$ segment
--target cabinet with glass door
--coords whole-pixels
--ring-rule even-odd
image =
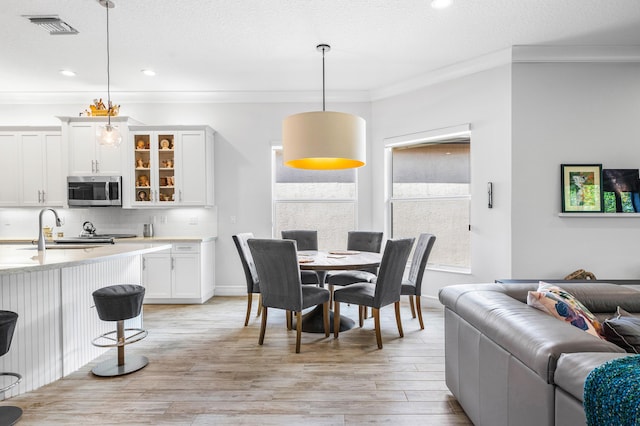
[[[169,205],[175,203],[176,199],[175,172],[175,145],[177,138],[175,133],[140,132],[133,132],[134,142],[133,148],[134,154],[134,190],[135,198],[133,204],[141,206],[148,205]]]

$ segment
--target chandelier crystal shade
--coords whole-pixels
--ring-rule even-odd
[[[284,164],[294,168],[318,170],[332,170],[354,168],[364,166],[366,158],[366,121],[358,116],[346,113],[325,110],[325,73],[324,60],[325,52],[330,51],[330,45],[321,44],[316,47],[323,55],[323,111],[308,112],[296,114],[286,117],[283,122],[283,156]]]

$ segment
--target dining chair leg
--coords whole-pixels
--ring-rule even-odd
[[[379,349],[383,348],[381,335],[380,322],[380,316],[379,309],[377,308],[372,308],[372,312],[374,319],[374,324],[376,336],[377,345]]]
[[[414,297],[413,295],[409,295],[409,301],[412,317],[412,318],[416,318],[416,311],[414,305]]]
[[[262,318],[261,323],[261,327],[259,339],[259,345],[263,345],[266,327],[267,319],[267,311],[268,311],[267,307],[263,307]]]
[[[248,293],[247,302],[247,308],[245,321],[244,326],[246,327],[248,324],[251,313],[252,301],[252,293]]]
[[[296,312],[297,325],[296,328],[296,353],[300,353],[301,336],[302,328],[302,313],[303,312],[300,311]]]
[[[328,287],[330,294],[330,301],[329,299],[330,308],[334,307],[333,306],[333,298],[334,286],[331,284],[329,284]]]
[[[364,317],[365,307],[361,305],[359,305],[358,308],[359,326],[361,328],[363,327],[364,321]]]
[[[261,315],[262,307],[262,298],[261,294],[258,294],[258,307],[256,317],[259,317]]]
[[[420,325],[421,329],[424,329],[423,319],[422,314],[421,305],[420,296],[416,296],[416,308]]]
[[[395,307],[396,320],[399,333],[400,337],[404,336],[402,327],[400,311],[400,301],[394,303]]]
[[[285,312],[286,318],[286,324],[287,330],[292,330],[292,312],[288,310]]]
[[[327,302],[323,304],[323,321],[324,325],[325,337],[329,337],[330,333],[330,323],[329,306],[329,302]]]
[[[340,302],[338,302],[334,301],[334,322],[333,326],[334,330],[334,338],[338,338],[339,334],[340,322]]]

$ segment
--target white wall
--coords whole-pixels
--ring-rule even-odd
[[[241,232],[252,232],[258,237],[271,237],[271,145],[281,140],[281,122],[287,116],[294,113],[317,110],[320,103],[260,103],[250,104],[228,103],[201,103],[197,104],[175,103],[122,104],[121,115],[129,116],[145,124],[187,124],[210,125],[215,131],[215,184],[217,212],[216,273],[216,295],[246,294],[246,285],[241,265],[231,235]],[[76,116],[86,105],[0,105],[0,125],[60,125],[55,116]],[[360,204],[358,212],[358,226],[362,229],[371,229],[372,223],[371,180],[372,166],[368,165],[358,170],[358,189]],[[336,104],[329,102],[328,109],[353,113],[367,120],[368,134],[371,130],[369,102]],[[133,212],[123,210],[116,215],[125,222],[142,223],[149,220],[150,212],[137,210]],[[0,209],[0,222],[10,216],[13,223],[29,223],[29,232],[37,228],[37,222],[31,223],[31,215],[38,215],[35,210],[23,222],[7,209]],[[182,215],[176,211],[168,213],[168,221],[180,226]],[[209,214],[202,209],[202,220],[215,220],[215,211]],[[75,222],[81,221],[75,212],[70,210],[65,214]],[[203,232],[211,228],[210,224],[203,224]],[[72,225],[65,232],[76,232]],[[231,216],[236,217],[236,223],[231,223]]]
[[[640,237],[640,218],[625,217],[620,214],[609,218],[567,218],[557,216],[561,210],[560,167],[561,163],[578,164],[602,163],[604,168],[640,168],[640,142],[636,130],[640,115],[640,63],[518,63],[513,65],[513,207],[512,224],[513,278],[560,278],[581,267],[592,272],[599,278],[639,278],[640,264],[637,260]]]
[[[511,160],[510,91],[511,73],[510,66],[506,65],[435,85],[407,94],[375,102],[372,111],[373,133],[373,167],[376,172],[373,179],[374,188],[381,188],[373,193],[374,228],[383,228],[385,202],[382,190],[384,183],[384,139],[464,124],[471,123],[471,182],[472,204],[471,218],[472,232],[471,275],[428,271],[423,286],[423,294],[436,297],[438,289],[446,285],[471,282],[492,282],[495,278],[510,277],[511,254],[510,231],[511,223]],[[494,183],[494,209],[487,209],[486,185],[490,181]]]

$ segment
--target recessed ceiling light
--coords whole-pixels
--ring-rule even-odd
[[[156,74],[157,73],[153,70],[149,69],[144,69],[140,71],[147,76],[155,76]]]
[[[73,71],[64,69],[59,71],[60,73],[61,74],[68,77],[72,77],[76,76],[76,73]]]
[[[451,0],[433,0],[431,3],[431,7],[435,9],[444,9],[450,6],[452,6],[451,5],[453,1]]]

